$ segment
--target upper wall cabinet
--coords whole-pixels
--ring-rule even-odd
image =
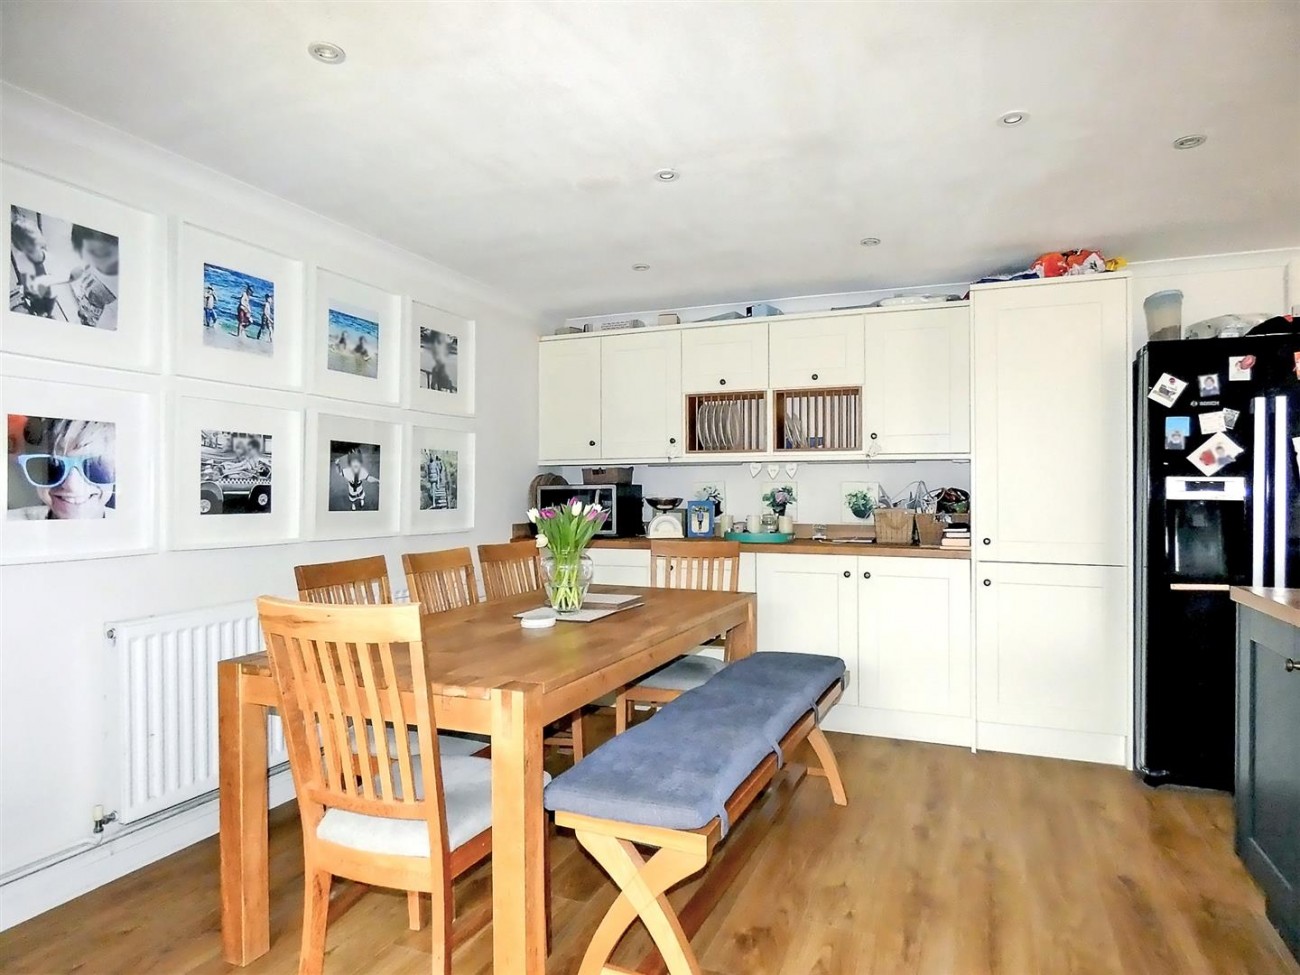
[[[776,320],[771,323],[769,338],[770,384],[773,389],[861,386],[864,378],[864,315],[849,315],[818,319]]]
[[[602,458],[600,401],[602,392],[601,373],[601,339],[541,343],[539,349],[539,457],[542,462],[596,460]]]
[[[974,394],[973,505],[975,557],[994,561],[1122,566],[1129,548],[1124,514],[1128,493],[1128,279],[1105,276],[1090,279],[975,289],[972,296],[974,339]]]
[[[768,386],[768,324],[764,322],[748,322],[741,324],[681,329],[681,390],[685,393],[711,393],[742,390],[766,390]]]
[[[970,309],[963,304],[866,315],[866,379],[864,393],[867,448],[873,455],[914,454],[961,454],[970,450]]]
[[[600,338],[600,409],[602,442],[601,457],[612,460],[650,458],[672,458],[681,455],[683,439],[683,406],[681,393],[682,352],[681,331],[645,332]]]

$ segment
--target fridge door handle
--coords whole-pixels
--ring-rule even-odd
[[[1204,592],[1219,591],[1226,592],[1231,590],[1230,584],[1210,583],[1175,583],[1169,585],[1170,591],[1199,591]]]
[[[1274,509],[1273,514],[1273,572],[1272,587],[1287,588],[1287,547],[1289,532],[1288,518],[1289,482],[1289,456],[1287,436],[1289,430],[1288,399],[1284,394],[1274,397],[1274,433],[1273,456],[1274,465],[1273,490]]]
[[[1254,451],[1251,492],[1252,496],[1252,553],[1251,582],[1254,587],[1264,587],[1266,507],[1267,502],[1266,447],[1267,412],[1265,397],[1256,397],[1253,402],[1254,426]]]

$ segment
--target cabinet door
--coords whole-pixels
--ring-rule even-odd
[[[857,594],[856,557],[850,556],[793,555],[759,555],[757,559],[758,615],[758,650],[763,651],[784,651],[822,654],[845,659],[849,674],[848,685],[842,699],[848,705],[858,704]]]
[[[973,292],[974,363],[973,526],[977,556],[995,561],[1122,565],[1127,557],[1128,359],[1127,355],[1128,311],[1126,278],[1101,279],[1020,286]]]
[[[591,547],[587,551],[594,564],[593,583],[601,585],[639,586],[645,587],[650,585],[650,557],[647,549],[634,549],[611,547]]]
[[[863,707],[969,718],[971,711],[970,602],[970,564],[961,560],[883,557],[857,558],[859,667],[858,702]]]
[[[765,390],[768,386],[768,324],[764,322],[747,322],[743,324],[718,326],[706,325],[681,330],[682,374],[682,389],[683,393],[720,392],[734,390]]]
[[[681,352],[680,331],[601,337],[601,386],[600,409],[602,437],[600,457],[607,460],[669,458],[680,455],[682,440]]]
[[[1126,750],[1123,739],[1130,731],[1127,717],[1129,640],[1126,608],[1127,588],[1125,569],[1117,567],[980,563],[975,569],[978,721],[1029,729],[1023,749],[1014,744],[1017,736],[1008,732],[1001,737],[1013,744],[998,749],[1053,754],[1051,743],[1041,750],[1032,742],[1035,735],[1041,743],[1059,742],[1063,757],[1090,757],[1094,760],[1124,762]],[[1043,730],[1111,737],[1105,742],[1039,734]],[[1070,750],[1077,745],[1079,749],[1099,748],[1095,754]]]
[[[864,393],[868,450],[877,455],[941,453],[967,453],[970,448],[970,307],[959,305],[866,315],[866,375]]]
[[[863,382],[864,366],[864,315],[850,315],[818,319],[802,319],[788,322],[774,321],[770,326],[769,349],[769,370],[770,382],[773,389],[815,388],[821,386],[860,386]]]
[[[539,458],[541,463],[592,460],[600,458],[600,428],[601,364],[600,338],[541,342],[539,348]]]

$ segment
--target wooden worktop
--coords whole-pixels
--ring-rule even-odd
[[[762,554],[856,555],[878,557],[902,557],[970,560],[970,550],[932,547],[872,544],[835,544],[796,537],[792,542],[767,544],[741,543],[741,551]],[[644,537],[628,538],[597,538],[590,544],[593,548],[649,550],[651,539]]]
[[[1234,602],[1262,613],[1284,623],[1300,628],[1300,589],[1257,587],[1232,587],[1231,596]]]

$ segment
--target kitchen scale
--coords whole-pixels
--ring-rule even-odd
[[[676,510],[682,504],[683,498],[645,498],[646,503],[659,513],[652,518],[646,529],[646,536],[653,538],[684,538],[685,534],[682,513]]]

